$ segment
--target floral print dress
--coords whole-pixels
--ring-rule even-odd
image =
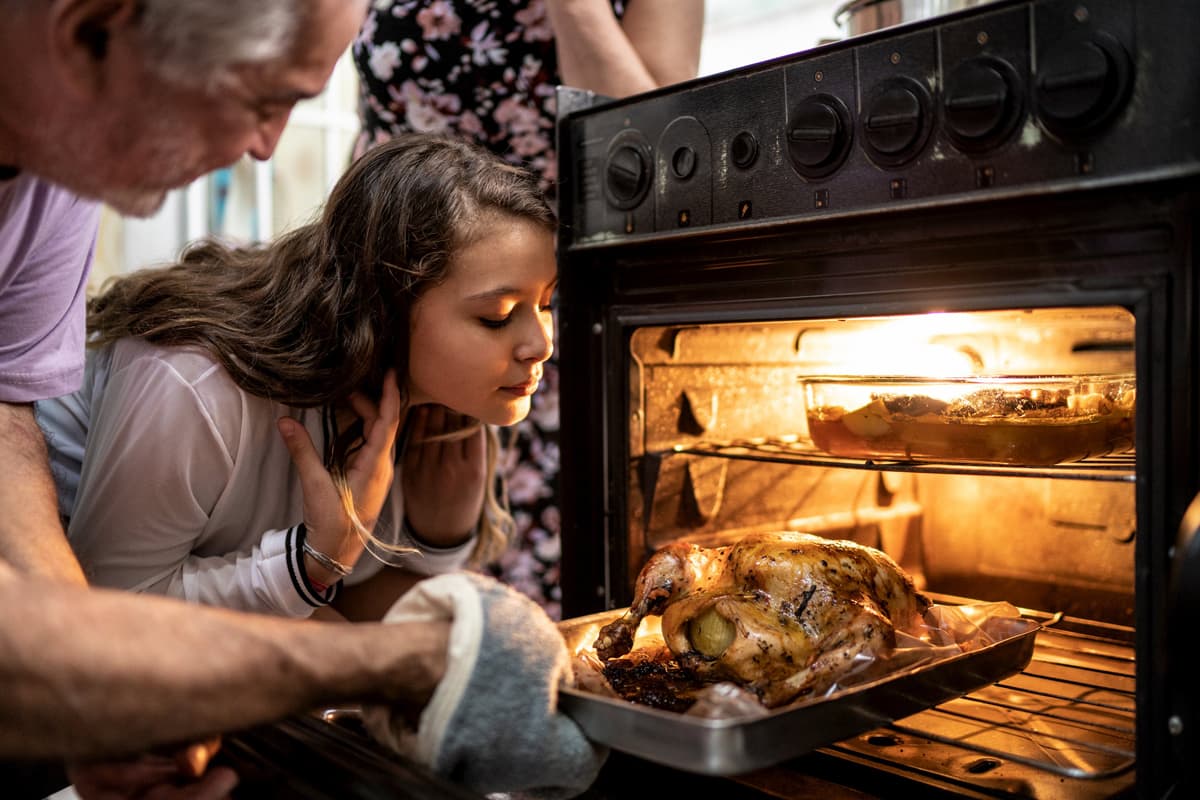
[[[558,168],[554,149],[555,87],[560,82],[553,34],[543,0],[375,0],[352,49],[360,81],[359,112],[363,127],[354,147],[356,156],[375,144],[407,131],[446,133],[476,141],[514,163],[525,164],[537,174],[553,201]],[[487,570],[540,603],[552,618],[561,619],[561,594],[559,585],[560,517],[557,501],[559,408],[557,359],[548,361],[528,418],[503,432],[510,440],[500,471],[506,480],[510,505],[516,524],[515,541],[506,554]],[[616,16],[624,15],[624,0],[612,0]]]

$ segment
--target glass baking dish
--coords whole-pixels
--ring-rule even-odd
[[[815,447],[834,456],[872,460],[926,461],[1034,466],[1047,466],[1132,450],[1136,391],[1134,375],[1016,376],[940,378],[881,376],[802,376],[808,432]]]

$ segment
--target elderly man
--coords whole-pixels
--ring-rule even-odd
[[[557,685],[570,677],[569,655],[552,621],[525,597],[481,575],[445,575],[420,584],[380,623],[289,621],[89,587],[62,531],[43,440],[32,413],[32,401],[72,392],[83,378],[84,288],[96,231],[97,200],[128,214],[150,214],[168,191],[243,155],[268,158],[295,102],[319,92],[365,16],[367,0],[7,0],[0,36],[0,681],[0,759],[92,762],[71,772],[76,788],[85,797],[219,798],[227,795],[237,778],[226,768],[204,771],[217,735],[325,705],[359,701],[376,710],[381,732],[402,731],[416,717],[416,758],[482,792],[555,787],[559,796],[586,788],[607,755],[554,707]],[[307,435],[286,437],[304,492],[304,524],[311,530],[350,524],[339,493]],[[379,436],[372,435],[360,456],[378,472],[390,474],[399,411]],[[17,798],[31,795],[0,774],[0,793]],[[177,756],[136,757],[152,747]],[[508,737],[493,728],[504,726],[523,735]]]
[[[82,379],[84,289],[97,227],[97,200],[128,214],[151,214],[169,191],[245,154],[268,159],[295,102],[320,92],[365,15],[366,0],[258,0],[248,4],[206,0],[9,0],[0,31],[0,470],[0,686],[0,756],[9,759],[71,759],[121,756],[163,743],[186,742],[349,697],[420,703],[432,692],[428,676],[441,674],[448,624],[365,626],[286,622],[189,606],[159,599],[85,588],[86,580],[63,535],[32,401],[73,391]],[[187,797],[224,796],[234,781],[227,771],[215,771]],[[202,772],[207,751],[193,749],[184,771]],[[21,787],[7,783],[0,792],[21,797]]]
[[[152,214],[168,191],[246,154],[268,158],[295,102],[319,93],[365,17],[367,0],[7,0],[0,36],[0,682],[0,760],[93,762],[70,775],[84,797],[219,798],[227,795],[237,778],[227,769],[205,770],[215,736],[328,704],[362,701],[402,727],[419,715],[417,758],[483,792],[557,786],[560,793],[582,790],[605,758],[552,702],[559,681],[569,679],[569,654],[549,617],[518,593],[482,576],[450,575],[419,584],[384,625],[282,620],[89,587],[62,531],[43,440],[31,409],[34,401],[73,392],[83,379],[84,288],[97,226],[97,200],[128,214]],[[286,437],[304,492],[304,522],[310,531],[349,524],[339,494],[307,436]],[[390,471],[399,411],[366,461]],[[31,796],[1,774],[4,797]],[[512,727],[526,735],[506,738],[479,720]],[[151,747],[178,757],[136,757]],[[497,689],[497,675],[515,688]]]

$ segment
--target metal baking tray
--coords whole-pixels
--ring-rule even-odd
[[[770,766],[988,686],[1023,670],[1031,658],[1039,623],[1023,618],[1003,619],[1007,636],[980,649],[900,670],[878,679],[841,690],[825,698],[790,707],[776,709],[761,716],[727,719],[712,719],[670,712],[573,688],[560,690],[558,707],[578,723],[589,739],[650,761],[691,772],[714,775],[734,775]],[[621,616],[624,608],[561,621],[558,625],[569,645],[575,646],[582,635]]]

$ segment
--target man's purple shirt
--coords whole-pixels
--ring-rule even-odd
[[[0,402],[21,403],[64,395],[80,387],[84,363],[86,283],[93,259],[99,212],[98,203],[81,199],[67,190],[23,172],[12,179],[0,181]]]

